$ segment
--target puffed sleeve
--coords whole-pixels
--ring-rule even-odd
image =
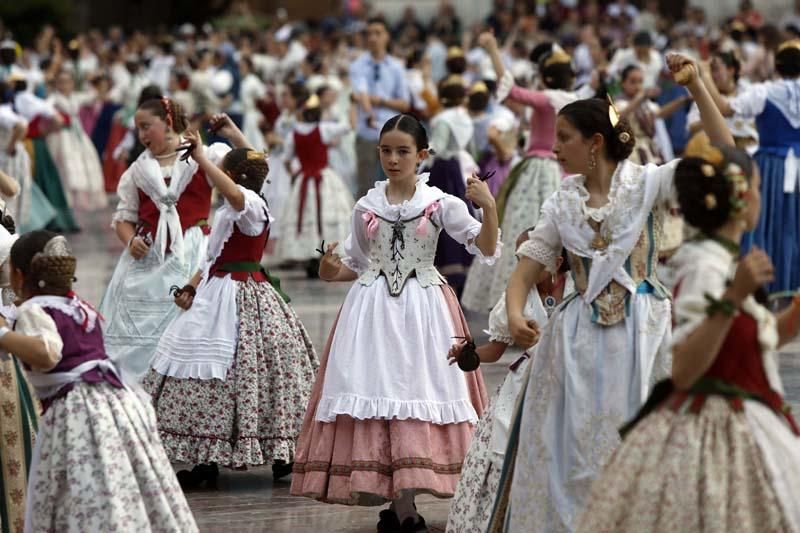
[[[676,201],[677,194],[676,190],[674,177],[676,168],[681,159],[675,159],[667,163],[658,166],[652,165],[648,165],[646,180],[655,182],[658,188],[654,205],[658,205],[664,203],[670,203]]]
[[[58,331],[54,320],[37,304],[30,304],[21,306],[18,311],[15,327],[16,332],[32,337],[39,337],[44,343],[52,366],[55,366],[62,358],[63,341]]]
[[[116,210],[112,218],[112,228],[115,228],[117,223],[121,221],[126,221],[134,224],[138,223],[139,219],[138,211],[139,209],[139,198],[138,189],[133,179],[131,170],[127,169],[123,174],[121,178],[117,189],[117,193],[119,200]]]
[[[370,261],[369,258],[370,242],[366,234],[365,223],[363,219],[365,211],[357,207],[353,213],[352,219],[351,232],[344,243],[344,252],[342,257],[342,261],[345,266],[351,270],[359,274],[365,271],[369,266]]]
[[[270,224],[274,221],[264,200],[256,193],[239,185],[238,188],[244,193],[244,209],[236,213],[234,218],[234,222],[245,235],[252,236],[258,236],[265,230],[265,224]]]
[[[497,303],[490,313],[488,323],[488,329],[483,332],[490,336],[488,341],[495,342],[501,342],[510,345],[514,344],[513,338],[509,330],[506,306],[506,297],[504,291]]]
[[[350,125],[346,123],[328,122],[320,123],[320,133],[323,143],[330,144],[336,141],[343,136],[348,133],[351,129]]]
[[[737,95],[728,101],[735,114],[748,118],[756,117],[764,111],[768,94],[768,88],[766,84],[761,83],[751,85],[738,93]]]
[[[695,254],[686,254],[677,256],[676,261],[683,259],[683,265],[679,266],[673,305],[674,326],[672,337],[672,346],[676,346],[686,340],[707,317],[706,310],[708,303],[705,297],[706,294],[716,299],[720,299],[725,292],[728,273],[725,266],[707,257],[699,257]]]
[[[544,265],[548,272],[556,274],[557,258],[561,256],[563,246],[554,215],[555,209],[556,196],[554,194],[544,202],[538,221],[533,231],[529,233],[529,239],[520,245],[516,254],[518,258],[526,257]]]
[[[452,195],[447,195],[440,200],[440,207],[433,215],[433,221],[442,227],[449,236],[464,246],[469,253],[476,256],[482,264],[493,265],[501,254],[502,246],[500,229],[498,232],[498,237],[494,255],[486,258],[474,242],[481,231],[481,223],[470,214],[464,201]]]
[[[431,126],[431,135],[429,144],[436,152],[443,152],[448,149],[450,137],[450,128],[444,120],[434,120]]]

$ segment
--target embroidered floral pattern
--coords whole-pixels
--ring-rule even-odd
[[[132,531],[198,531],[194,520],[169,462],[161,445],[152,408],[126,389],[116,389],[106,384],[80,383],[65,396],[54,401],[43,418],[40,432],[41,446],[40,460],[31,476],[30,499],[31,531],[114,531],[124,525],[124,529]]]
[[[317,358],[307,333],[292,309],[280,297],[268,283],[249,281],[237,283],[237,310],[239,314],[239,343],[233,364],[225,381],[215,380],[180,379],[163,376],[152,370],[145,377],[144,386],[153,397],[158,417],[158,428],[168,455],[173,462],[212,463],[234,467],[272,463],[276,460],[293,461],[295,440],[299,432],[318,366]]]

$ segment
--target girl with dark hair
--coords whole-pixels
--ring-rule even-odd
[[[707,69],[703,73],[706,83],[710,87],[711,93],[724,116],[754,117],[758,131],[760,145],[754,157],[762,175],[761,192],[765,200],[765,208],[755,229],[744,237],[742,244],[745,251],[755,245],[765,250],[774,262],[776,270],[775,279],[767,286],[771,292],[793,290],[800,287],[800,208],[800,123],[800,39],[782,43],[776,55],[776,69],[781,79],[752,85],[729,98],[720,95],[713,84]]]
[[[467,179],[478,171],[479,167],[471,155],[474,129],[472,120],[465,106],[467,93],[464,80],[460,75],[451,75],[439,83],[439,99],[444,109],[431,120],[431,147],[436,151],[433,155],[429,181],[430,185],[464,200],[465,196]],[[467,270],[472,261],[472,256],[463,246],[448,235],[441,235],[437,246],[435,264],[460,299],[463,288]],[[469,212],[474,215],[475,211],[471,204],[465,203]]]
[[[557,117],[555,153],[566,172],[575,175],[564,180],[558,191],[545,202],[539,223],[518,252],[519,261],[506,290],[509,331],[517,344],[527,345],[540,335],[535,358],[530,363],[529,380],[515,417],[516,433],[512,435],[500,486],[505,488],[495,508],[491,532],[506,527],[508,531],[573,531],[593,482],[619,442],[618,427],[633,417],[646,399],[652,384],[670,374],[670,295],[658,279],[656,269],[666,202],[674,196],[676,160],[661,166],[641,166],[628,161],[636,143],[629,125],[609,102],[591,98],[566,105]],[[559,306],[547,324],[532,325],[523,313],[525,297],[543,271],[553,272],[565,247],[577,293]],[[698,76],[693,60],[675,53],[666,59],[678,82],[685,84],[698,104],[708,136],[715,142],[733,144],[725,122]]]
[[[433,264],[437,240],[443,229],[482,261],[495,261],[500,246],[494,201],[485,183],[470,176],[465,197],[483,209],[483,225],[472,217],[463,201],[429,185],[417,173],[417,166],[428,157],[428,140],[424,127],[411,115],[397,115],[386,122],[379,137],[380,162],[389,180],[381,181],[356,204],[352,219],[352,232],[344,244],[344,258],[333,253],[338,243],[329,244],[318,273],[325,281],[354,281],[331,332],[298,441],[291,494],[346,505],[376,505],[392,501],[390,508],[381,512],[377,531],[386,532],[425,530],[424,520],[415,513],[414,496],[425,492],[445,499],[453,495],[474,426],[485,406],[486,398],[480,371],[465,373],[447,363],[446,355],[455,336],[470,336],[454,293]]]
[[[512,168],[507,178],[497,193],[497,202],[501,228],[504,235],[519,235],[524,229],[537,224],[542,203],[557,189],[561,178],[561,172],[552,151],[556,113],[566,104],[577,99],[578,95],[571,91],[574,77],[571,67],[571,58],[559,47],[551,43],[541,44],[534,49],[530,57],[538,63],[543,90],[530,90],[515,85],[512,73],[504,68],[495,37],[488,32],[479,36],[479,42],[487,51],[491,57],[498,80],[496,95],[498,103],[507,100],[520,103],[533,108],[530,136],[524,158]],[[462,301],[465,308],[486,313],[502,295],[515,263],[513,251],[508,249],[501,257],[497,265],[490,269],[478,266],[470,272]]]
[[[75,83],[72,73],[64,70],[56,74],[55,85],[56,89],[50,97],[52,103],[65,120],[64,125],[46,137],[47,145],[60,172],[63,185],[68,192],[70,205],[79,210],[97,210],[106,207],[108,202],[106,194],[103,174],[99,155],[87,132],[83,129],[79,115],[80,107],[94,99],[95,93],[79,93],[74,91]]]
[[[535,341],[532,345],[520,347],[526,350],[510,367],[505,379],[479,421],[462,469],[462,473],[451,505],[446,531],[454,533],[486,531],[498,491],[501,472],[516,402],[525,385],[528,365],[535,352]],[[523,315],[536,324],[545,324],[557,306],[572,290],[567,287],[569,266],[564,252],[557,262],[557,274],[543,272],[528,295]],[[508,330],[505,295],[503,294],[489,315],[488,328],[489,342],[474,349],[481,363],[496,363],[514,342]],[[451,365],[463,357],[467,341],[462,341],[452,347],[449,354]],[[518,237],[516,244],[517,249],[527,240],[533,228],[529,228]]]
[[[170,465],[158,435],[155,416],[151,406],[109,358],[104,348],[101,315],[71,291],[77,263],[65,238],[44,230],[22,235],[10,249],[11,286],[19,302],[13,332],[0,317],[0,349],[13,353],[25,365],[28,378],[42,404],[43,413],[31,461],[24,525],[24,531],[106,531],[118,528],[123,516],[126,526],[138,531],[197,531],[192,514]]]
[[[271,286],[269,276],[260,264],[272,221],[266,202],[259,194],[269,169],[265,153],[241,147],[228,152],[219,169],[204,152],[199,134],[193,131],[184,137],[196,147],[191,155],[225,200],[217,211],[202,267],[175,295],[175,305],[186,310],[167,327],[158,344],[143,386],[152,396],[158,420],[159,431],[171,462],[197,464],[193,471],[179,471],[178,477],[185,489],[204,483],[215,485],[219,465],[234,468],[272,464],[274,479],[290,474],[294,448],[319,362],[305,329],[279,292]]]
[[[715,86],[720,94],[727,98],[733,98],[739,93],[746,90],[749,85],[747,81],[740,78],[741,65],[737,56],[732,52],[718,52],[711,60],[709,71]],[[750,155],[754,155],[759,145],[759,137],[754,117],[747,117],[736,114],[727,118],[727,122],[735,141],[737,147],[746,150]],[[697,135],[704,136],[697,106],[693,104],[687,118],[687,123],[690,135]]]
[[[170,295],[170,286],[183,284],[199,269],[206,250],[212,190],[212,183],[196,161],[179,157],[179,149],[185,141],[182,135],[188,125],[188,120],[180,105],[168,98],[146,100],[140,105],[135,117],[139,138],[146,149],[123,175],[118,188],[119,203],[113,216],[112,227],[125,247],[100,305],[100,311],[109,323],[105,333],[105,345],[110,357],[128,370],[140,377],[147,371],[158,341],[166,327],[178,314]],[[247,140],[226,115],[217,115],[211,118],[215,124],[223,124],[218,131],[238,147],[247,147]],[[231,148],[218,142],[208,148],[208,159],[219,162]]]
[[[285,208],[278,223],[281,237],[278,241],[276,255],[281,261],[306,262],[309,277],[316,277],[319,261],[316,249],[322,241],[332,242],[344,240],[349,232],[350,216],[354,203],[352,195],[340,176],[329,166],[328,147],[350,131],[352,125],[330,122],[321,122],[321,107],[319,97],[315,94],[305,100],[300,110],[301,121],[295,124],[293,131],[284,144],[282,155],[284,162],[289,162],[296,156],[300,163],[300,171],[293,176],[293,185]]]
[[[800,332],[800,297],[796,297],[791,307],[775,317],[765,306],[763,285],[774,279],[775,269],[764,251],[757,248],[740,258],[740,242],[744,233],[756,227],[760,212],[759,171],[745,152],[735,148],[729,145],[696,145],[688,150],[675,171],[677,194],[686,222],[701,230],[700,236],[684,245],[675,257],[678,284],[675,288],[672,379],[658,384],[639,415],[623,429],[624,440],[596,482],[576,531],[655,532],[692,531],[800,531],[800,430],[783,399],[777,351]]]

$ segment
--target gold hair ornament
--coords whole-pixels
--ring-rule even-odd
[[[266,153],[261,151],[251,150],[247,152],[247,160],[266,160],[267,158]]]
[[[800,50],[800,39],[792,39],[784,42],[779,46],[777,52],[779,53],[786,49],[790,48],[794,48]]]
[[[442,82],[441,87],[458,86],[464,86],[464,80],[462,76],[455,74],[449,76]]]
[[[488,88],[483,81],[477,81],[470,87],[469,94],[471,95],[481,93],[488,93]]]
[[[552,53],[544,60],[543,67],[547,68],[553,65],[560,64],[571,64],[572,60],[571,56],[564,51],[561,47],[557,45],[553,45]]]
[[[610,94],[607,94],[607,99],[609,106],[608,112],[609,120],[611,124],[612,128],[616,128],[620,120],[620,114]]]
[[[311,109],[318,108],[320,105],[320,100],[318,96],[319,95],[313,94],[305,101],[304,106],[305,109]]]
[[[460,57],[465,57],[463,50],[460,47],[456,46],[452,46],[448,48],[447,53],[447,59],[459,58]]]

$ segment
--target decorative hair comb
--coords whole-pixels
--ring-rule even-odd
[[[266,154],[261,151],[251,150],[247,152],[247,160],[266,160]]]
[[[800,39],[792,39],[782,43],[778,48],[778,53],[786,49],[791,48],[795,48],[800,50]]]
[[[543,67],[546,68],[556,64],[570,64],[572,60],[571,56],[564,51],[560,46],[554,44],[551,52],[549,56],[545,59],[543,63]]]
[[[463,49],[457,46],[452,46],[448,48],[447,53],[447,59],[450,59],[460,57],[464,57],[464,54]]]
[[[613,129],[617,126],[620,120],[620,114],[610,94],[607,94],[607,99],[609,106],[608,112],[609,120]]]
[[[483,93],[488,93],[488,88],[483,81],[477,81],[470,87],[469,92],[470,95],[474,94]]]

